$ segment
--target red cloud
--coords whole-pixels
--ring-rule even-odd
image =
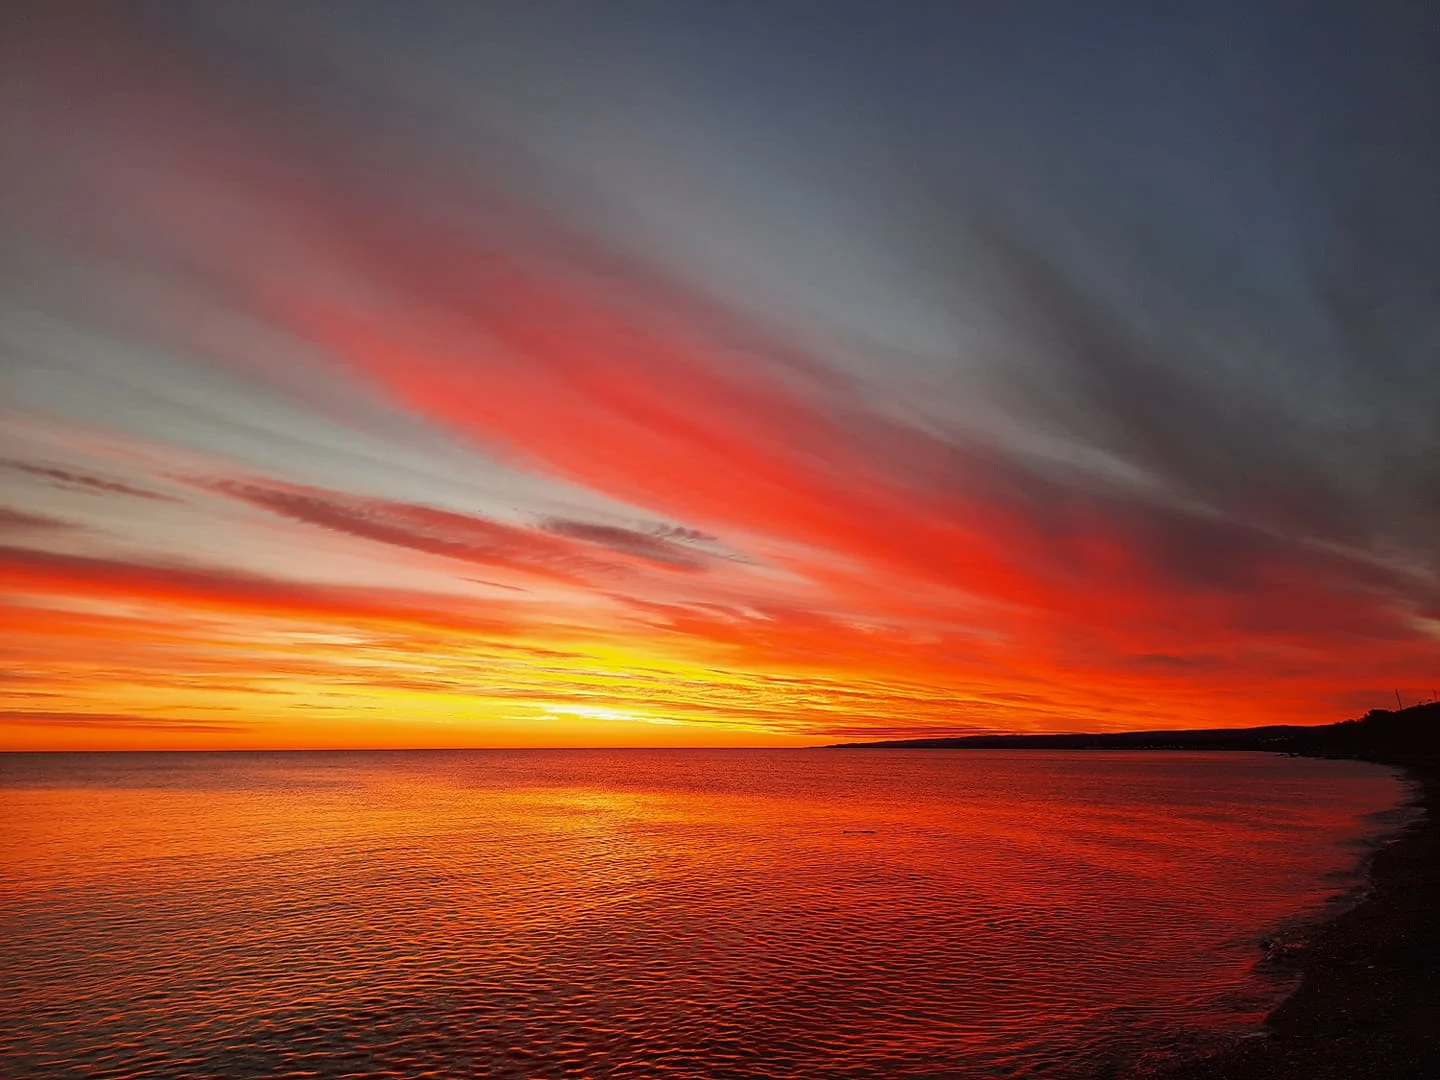
[[[385,588],[313,585],[214,567],[133,562],[117,559],[53,553],[0,545],[0,591],[21,595],[75,596],[90,599],[130,599],[161,604],[177,604],[188,608],[342,624],[387,625],[502,634],[513,632],[517,623],[501,617],[502,606],[466,604],[454,598]]]

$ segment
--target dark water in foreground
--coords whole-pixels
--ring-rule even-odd
[[[513,1076],[518,1077],[941,1077],[1122,1075],[1204,1039],[1251,1026],[1284,988],[1252,971],[1261,931],[1322,910],[1404,791],[1390,771],[1359,763],[1234,754],[797,751],[503,751],[429,753],[14,755],[0,758],[0,1074],[9,1077]]]

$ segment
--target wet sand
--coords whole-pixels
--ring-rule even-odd
[[[1389,759],[1388,763],[1404,766],[1419,786],[1418,799],[1423,814],[1370,858],[1368,893],[1359,904],[1318,928],[1291,960],[1303,975],[1300,987],[1267,1018],[1265,1037],[1246,1040],[1216,1055],[1165,1073],[1165,1080],[1432,1080],[1440,1077],[1440,759]]]

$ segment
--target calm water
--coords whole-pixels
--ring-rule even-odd
[[[1286,988],[1254,971],[1261,932],[1322,911],[1406,792],[1392,772],[1364,764],[1249,755],[831,751],[498,751],[494,752],[0,756],[0,1075],[72,1077],[450,1076],[531,1077],[940,1077],[1128,1075],[1204,1039],[1247,1029]]]

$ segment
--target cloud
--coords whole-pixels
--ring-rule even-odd
[[[815,126],[786,133],[753,115],[755,150],[669,206],[675,230],[653,245],[587,183],[638,161],[657,178],[625,193],[640,226],[669,192],[653,164],[685,156],[643,123],[569,172],[524,151],[559,115],[502,137],[458,105],[410,126],[412,81],[365,83],[365,115],[347,113],[345,71],[381,72],[346,49],[387,53],[386,43],[262,42],[264,19],[244,33],[148,38],[129,29],[56,38],[16,59],[34,72],[1,133],[26,169],[23,232],[42,262],[71,267],[148,347],[118,363],[116,382],[157,410],[154,430],[212,451],[198,488],[311,529],[283,530],[303,557],[322,531],[342,537],[358,582],[339,587],[216,566],[249,541],[250,514],[213,548],[186,532],[127,534],[131,555],[30,548],[0,549],[0,585],[15,594],[87,610],[86,619],[27,610],[35,648],[68,689],[76,638],[103,646],[113,669],[227,670],[236,643],[209,639],[198,655],[94,607],[301,623],[320,638],[305,655],[258,659],[327,687],[630,705],[695,721],[854,734],[1210,720],[1219,711],[1309,717],[1352,685],[1428,679],[1440,606],[1433,243],[1407,214],[1348,211],[1343,198],[1257,148],[1255,174],[1294,176],[1294,200],[1238,191],[1220,214],[1184,219],[1211,196],[1174,188],[1151,151],[1217,150],[1201,125],[1133,140],[1114,176],[1090,175],[1110,143],[1074,155],[1045,122],[1017,129],[1008,115],[889,125],[883,149],[821,102]],[[445,448],[394,498],[347,453],[258,476],[208,429],[213,409],[267,438],[276,417],[243,395],[216,405],[215,368],[305,410],[362,397],[397,422],[377,425],[407,459]],[[397,550],[482,569],[469,580],[516,596],[387,589]],[[513,486],[471,509],[435,480],[477,460],[502,463]],[[167,500],[116,479],[13,461],[8,468],[66,489]],[[1103,75],[1076,102],[1136,137],[1147,123]],[[53,318],[104,322],[64,289]],[[720,230],[710,197],[761,214]],[[716,120],[702,102],[664,97],[686,124]],[[774,295],[740,278],[773,252]],[[1028,168],[1031,141],[1067,161],[1067,169]],[[52,526],[23,508],[0,518],[8,531]],[[844,250],[849,270],[820,267],[807,248]],[[306,70],[280,94],[253,73]],[[924,347],[900,348],[918,314],[928,314]],[[75,391],[76,410],[104,418],[106,402]],[[277,378],[275,355],[305,359],[294,379]],[[832,175],[806,187],[809,150]],[[981,177],[944,163],[963,158],[994,168]],[[510,654],[490,637],[536,638]],[[940,96],[982,110],[990,95]]]
[[[673,534],[650,534],[621,527],[557,518],[551,518],[543,526],[552,533],[613,550],[661,565],[690,570],[702,569],[705,563],[694,551],[672,541]],[[679,535],[691,540],[690,531],[681,530]]]
[[[59,728],[73,728],[115,730],[135,730],[193,734],[240,734],[252,729],[253,725],[241,722],[198,722],[190,720],[124,713],[81,712],[28,710],[0,710],[0,725]]]
[[[586,571],[601,571],[606,568],[584,556],[574,547],[537,532],[479,517],[436,508],[381,499],[353,496],[298,486],[235,480],[205,481],[206,488],[294,520],[380,543],[565,583],[580,583]]]
[[[7,507],[0,506],[0,532],[69,529],[76,528],[72,523],[46,515],[40,515]]]
[[[173,496],[144,489],[116,480],[58,467],[18,461],[0,461],[0,466],[22,473],[62,489],[93,494],[116,494],[153,501],[174,502],[180,501]]]
[[[66,554],[0,545],[0,589],[19,595],[77,597],[92,600],[124,599],[210,611],[241,613],[263,617],[345,625],[414,627],[506,635],[516,628],[499,604],[468,604],[455,597],[380,587],[318,585],[210,566],[180,563],[152,563],[105,557]]]
[[[699,570],[705,564],[695,552],[664,538],[620,527],[549,518],[539,530],[429,506],[260,481],[216,480],[202,482],[205,488],[298,521],[381,543],[572,585],[622,572],[628,564],[600,557],[597,548],[672,569]]]

